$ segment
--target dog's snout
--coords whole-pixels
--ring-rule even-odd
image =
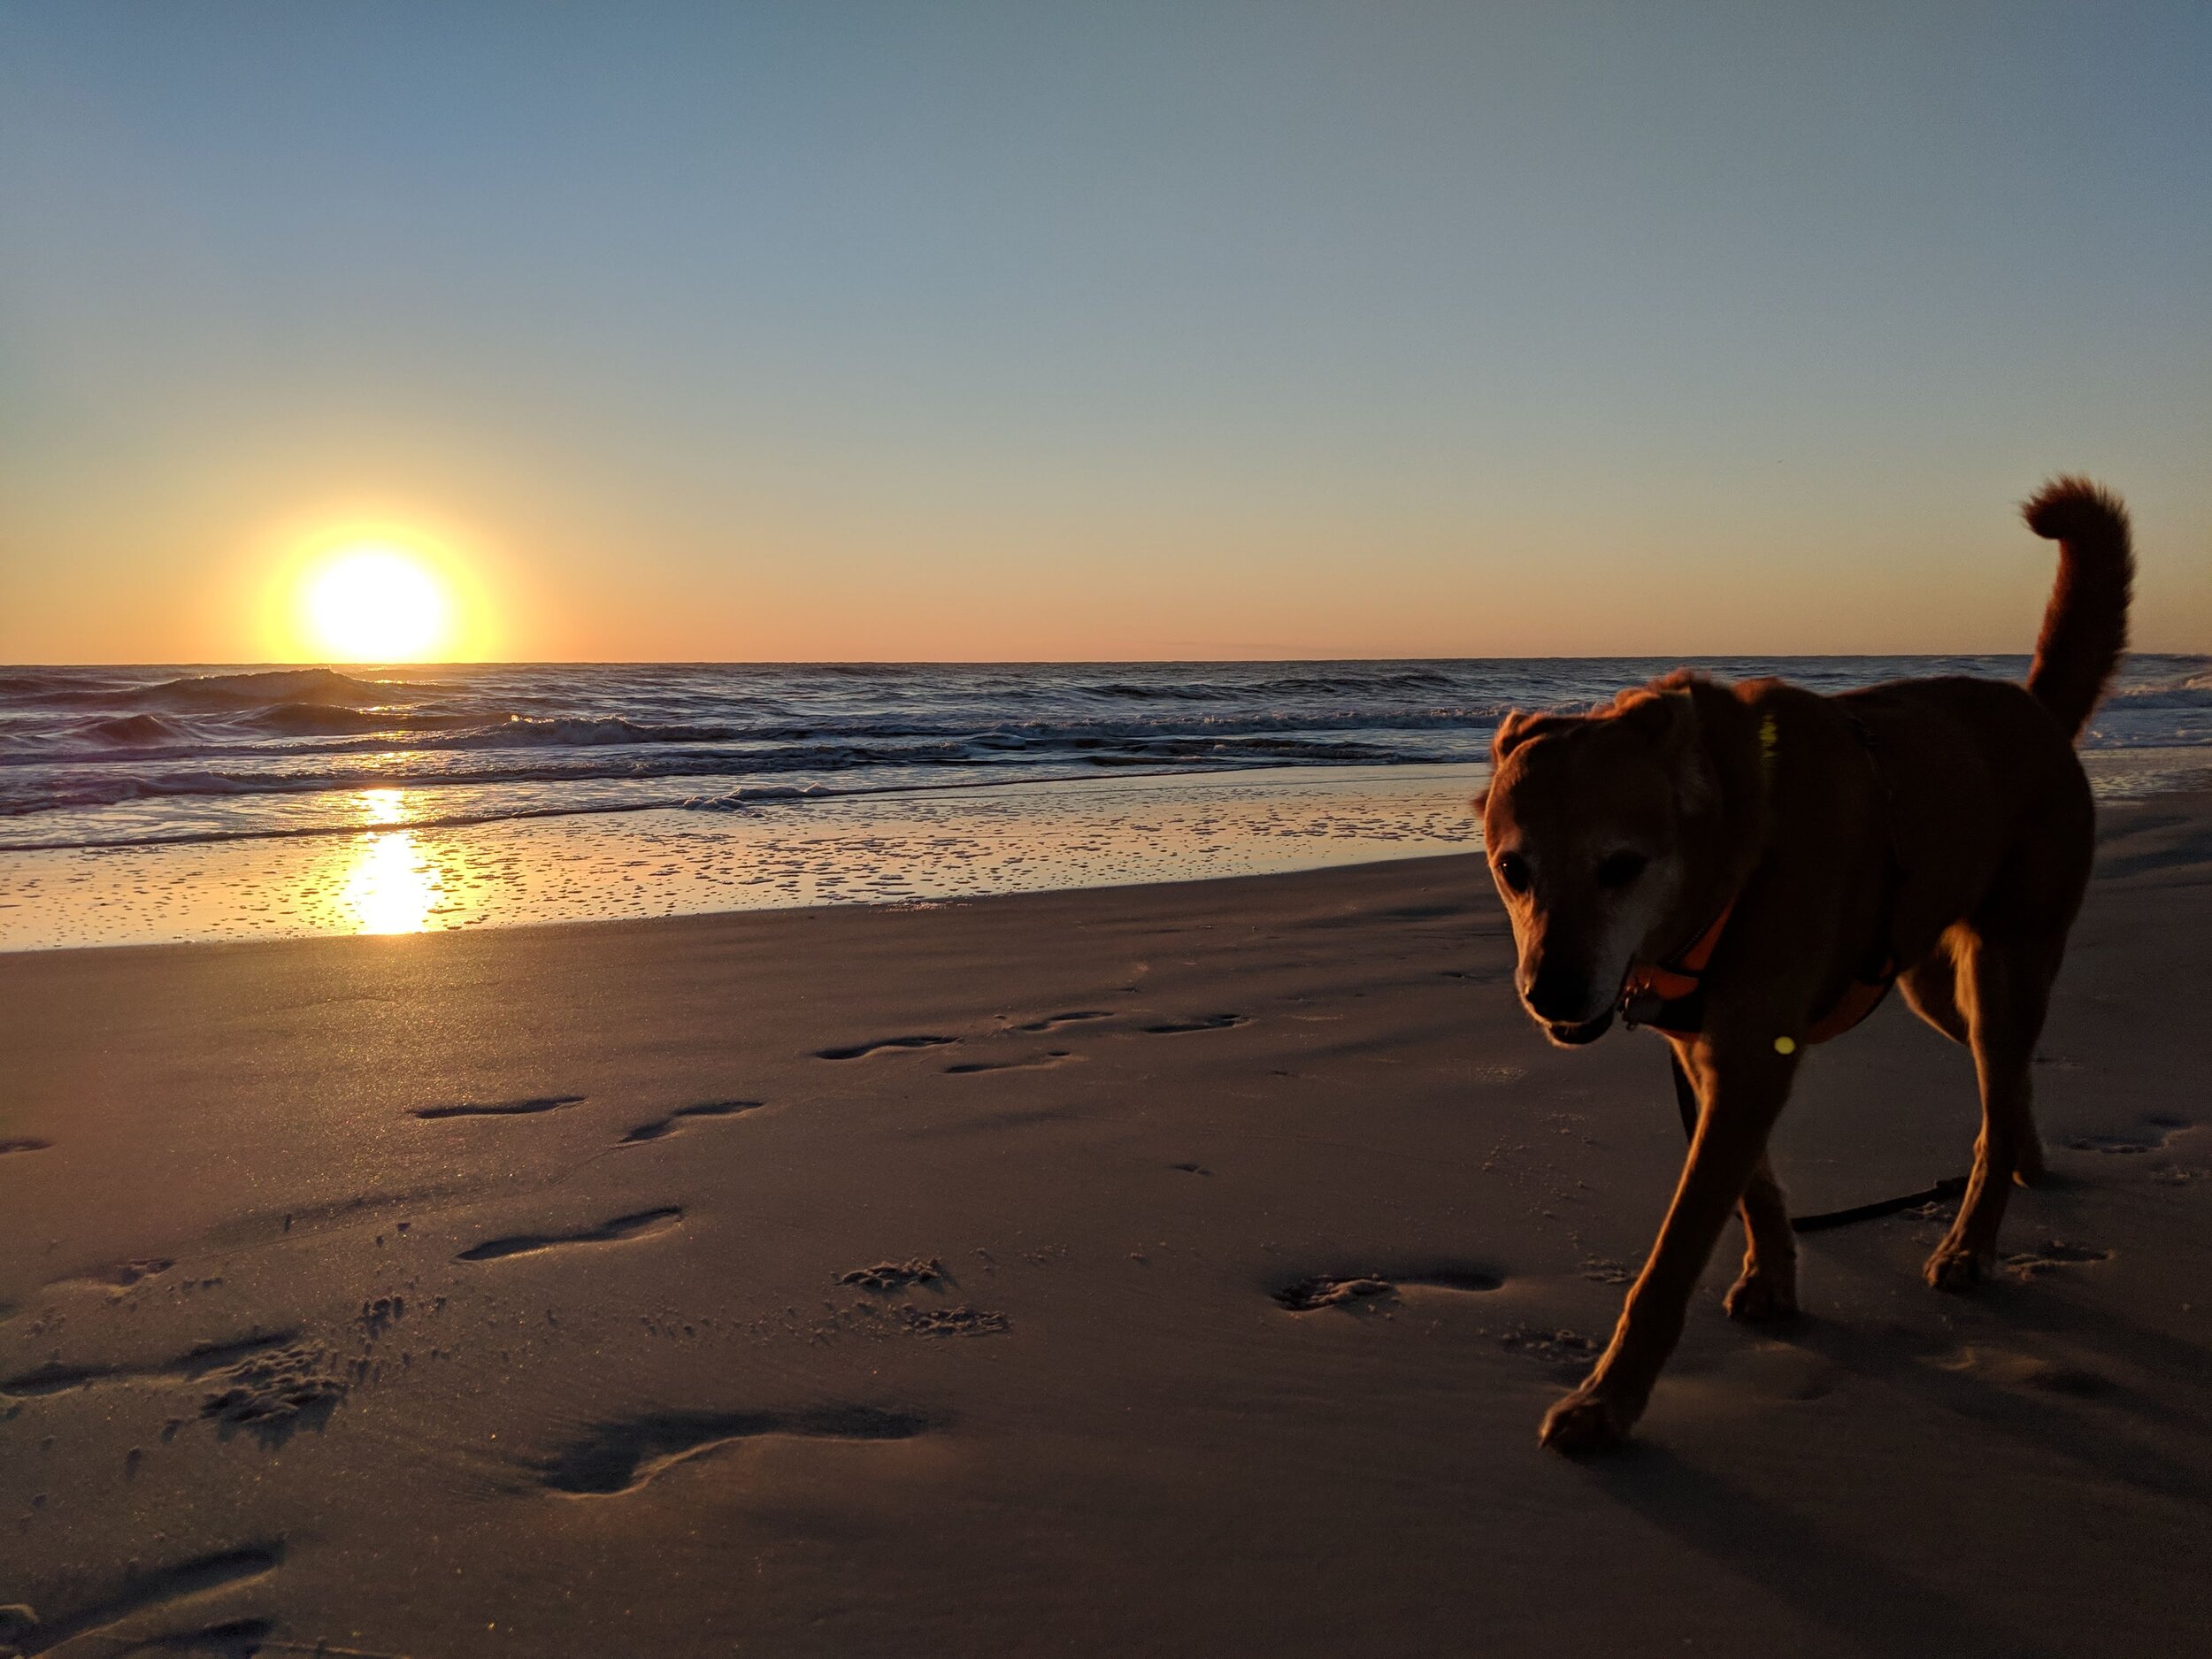
[[[1574,1023],[1590,1018],[1593,997],[1592,982],[1587,972],[1548,960],[1540,965],[1529,984],[1525,995],[1529,1007],[1540,1018],[1555,1023]]]

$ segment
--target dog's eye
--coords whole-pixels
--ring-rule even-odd
[[[1647,867],[1648,860],[1644,855],[1624,849],[1609,856],[1599,864],[1596,872],[1597,880],[1601,887],[1617,889],[1632,884]]]
[[[1517,894],[1526,892],[1530,882],[1530,870],[1525,861],[1518,853],[1508,852],[1500,856],[1494,863],[1499,878],[1509,890]]]

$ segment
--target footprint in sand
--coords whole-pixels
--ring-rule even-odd
[[[881,1293],[900,1292],[913,1285],[935,1283],[949,1279],[940,1258],[918,1258],[901,1263],[881,1263],[870,1267],[854,1270],[840,1275],[836,1283]]]
[[[580,1103],[587,1097],[580,1095],[556,1095],[526,1098],[496,1102],[461,1102],[417,1109],[411,1115],[426,1121],[472,1117],[501,1117],[540,1114]]]
[[[871,1041],[850,1047],[829,1048],[816,1051],[817,1057],[829,1061],[847,1061],[859,1059],[879,1052],[920,1049],[954,1044],[960,1041],[956,1037],[935,1035],[916,1035]]]
[[[592,1228],[567,1233],[525,1234],[488,1240],[457,1254],[456,1261],[472,1263],[497,1259],[569,1246],[613,1242],[645,1236],[663,1230],[680,1220],[685,1211],[679,1206],[666,1206],[614,1218]]]
[[[213,1389],[204,1397],[199,1415],[228,1429],[244,1426],[271,1440],[280,1440],[302,1422],[326,1415],[348,1391],[347,1384],[331,1370],[326,1351],[296,1340],[297,1333],[290,1332],[204,1345],[170,1361],[141,1364],[72,1365],[53,1362],[0,1382],[0,1397],[39,1398],[112,1383],[200,1384]]]
[[[2111,1250],[2049,1240],[2036,1248],[2008,1255],[2002,1259],[2005,1269],[2017,1278],[2032,1279],[2060,1269],[2111,1260]]]
[[[770,1435],[861,1442],[910,1439],[937,1425],[918,1412],[856,1405],[827,1405],[787,1411],[764,1410],[734,1412],[670,1411],[598,1425],[538,1466],[540,1484],[553,1491],[578,1496],[611,1495],[635,1490],[677,1464],[705,1457],[740,1441]]]
[[[897,1308],[888,1316],[894,1325],[910,1334],[925,1337],[975,1337],[1002,1333],[1010,1328],[1010,1319],[1005,1313],[964,1306],[938,1309]]]
[[[105,1634],[123,1621],[177,1601],[228,1589],[264,1578],[281,1563],[285,1548],[280,1541],[251,1545],[206,1555],[159,1568],[129,1572],[105,1599],[56,1618],[43,1619],[23,1603],[0,1609],[0,1644],[34,1655],[55,1652],[85,1636],[101,1637],[110,1644],[106,1651],[250,1654],[274,1626],[262,1619],[236,1619],[117,1647],[119,1639]]]
[[[1005,1313],[963,1305],[946,1307],[920,1307],[895,1302],[887,1307],[877,1302],[859,1304],[851,1310],[882,1328],[919,1337],[979,1337],[1006,1333],[1012,1323]],[[840,1275],[838,1284],[866,1290],[887,1299],[896,1297],[916,1286],[950,1286],[955,1283],[939,1258],[916,1259],[902,1263],[887,1262]]]
[[[248,1428],[269,1444],[278,1444],[303,1422],[317,1421],[326,1416],[348,1391],[348,1383],[331,1371],[327,1352],[302,1344],[257,1353],[211,1379],[227,1385],[204,1397],[199,1416],[216,1422],[223,1431]]]
[[[1051,1051],[1043,1056],[1021,1060],[994,1062],[972,1062],[946,1066],[943,1071],[949,1075],[973,1075],[986,1072],[1039,1069],[1051,1069],[1080,1058],[1067,1051]]]
[[[1233,1028],[1250,1022],[1249,1017],[1234,1013],[1226,1013],[1147,1025],[1141,1028],[1147,1034],[1176,1034]]]
[[[726,1118],[758,1109],[764,1103],[754,1099],[701,1102],[679,1108],[662,1118],[637,1125],[623,1135],[618,1145],[632,1145],[653,1141],[665,1137],[690,1119]]]
[[[32,1138],[0,1140],[0,1156],[34,1152],[50,1148],[51,1143],[42,1140]]]
[[[1498,1290],[1503,1282],[1498,1276],[1473,1268],[1441,1267],[1408,1272],[1307,1276],[1293,1281],[1271,1293],[1279,1304],[1294,1312],[1309,1312],[1333,1306],[1357,1310],[1392,1304],[1404,1288],[1433,1289],[1461,1293],[1480,1293]]]
[[[2107,1377],[2085,1368],[2067,1365],[2031,1355],[1998,1348],[1968,1346],[1947,1355],[1932,1356],[1927,1362],[1942,1370],[1972,1376],[1991,1382],[2078,1398],[2094,1398],[2116,1392],[2118,1386]]]
[[[998,1111],[978,1113],[945,1123],[919,1123],[903,1132],[906,1139],[937,1140],[995,1134],[1048,1124],[1063,1123],[1075,1119],[1079,1115],[1072,1108],[1023,1106]]]
[[[147,1257],[51,1281],[49,1288],[59,1289],[78,1286],[87,1286],[106,1290],[111,1299],[119,1299],[142,1282],[167,1271],[175,1265],[171,1258]]]
[[[1550,1365],[1579,1369],[1584,1366],[1600,1351],[1600,1344],[1589,1336],[1570,1329],[1548,1330],[1522,1324],[1498,1334],[1498,1345],[1503,1351]]]
[[[1832,1394],[1847,1374],[1841,1364],[1825,1356],[1786,1341],[1757,1341],[1729,1350],[1709,1374],[1724,1386],[1770,1399],[1788,1402],[1812,1402]]]
[[[173,1359],[153,1363],[73,1365],[53,1361],[0,1381],[0,1397],[31,1398],[56,1394],[94,1385],[135,1381],[196,1381],[265,1352],[293,1343],[300,1333],[295,1330],[200,1345]]]
[[[1025,1033],[1046,1033],[1068,1025],[1097,1021],[1113,1017],[1110,1012],[1102,1010],[1075,1010],[1047,1016],[1010,1027],[1013,1031]]]
[[[2070,1138],[2066,1143],[2070,1149],[2120,1156],[2140,1155],[2164,1149],[2177,1133],[2193,1126],[2188,1120],[2169,1116],[2154,1115],[2145,1118],[2146,1129],[2113,1134],[2093,1134]]]

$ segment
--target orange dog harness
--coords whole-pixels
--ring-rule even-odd
[[[1647,1026],[1669,1036],[1687,1039],[1699,1033],[1703,1028],[1703,974],[1732,914],[1735,902],[1732,898],[1690,946],[1663,964],[1633,964],[1624,981],[1617,1008],[1630,1027]],[[1886,954],[1873,975],[1855,980],[1798,1040],[1803,1043],[1820,1043],[1839,1036],[1860,1024],[1884,999],[1898,975],[1897,965]]]

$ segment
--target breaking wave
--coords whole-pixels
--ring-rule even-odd
[[[0,672],[0,849],[304,833],[358,826],[361,791],[405,789],[410,822],[464,821],[662,806],[729,808],[814,795],[1228,769],[1480,761],[1495,722],[1508,708],[1585,708],[1672,664],[1641,658],[1479,661],[1138,664],[502,665],[413,671],[20,668]],[[2136,657],[2085,741],[2107,749],[2212,744],[2212,658]],[[1728,678],[1776,672],[1824,691],[1903,674],[1962,672],[2021,678],[2024,657],[1714,659],[1701,665]]]

